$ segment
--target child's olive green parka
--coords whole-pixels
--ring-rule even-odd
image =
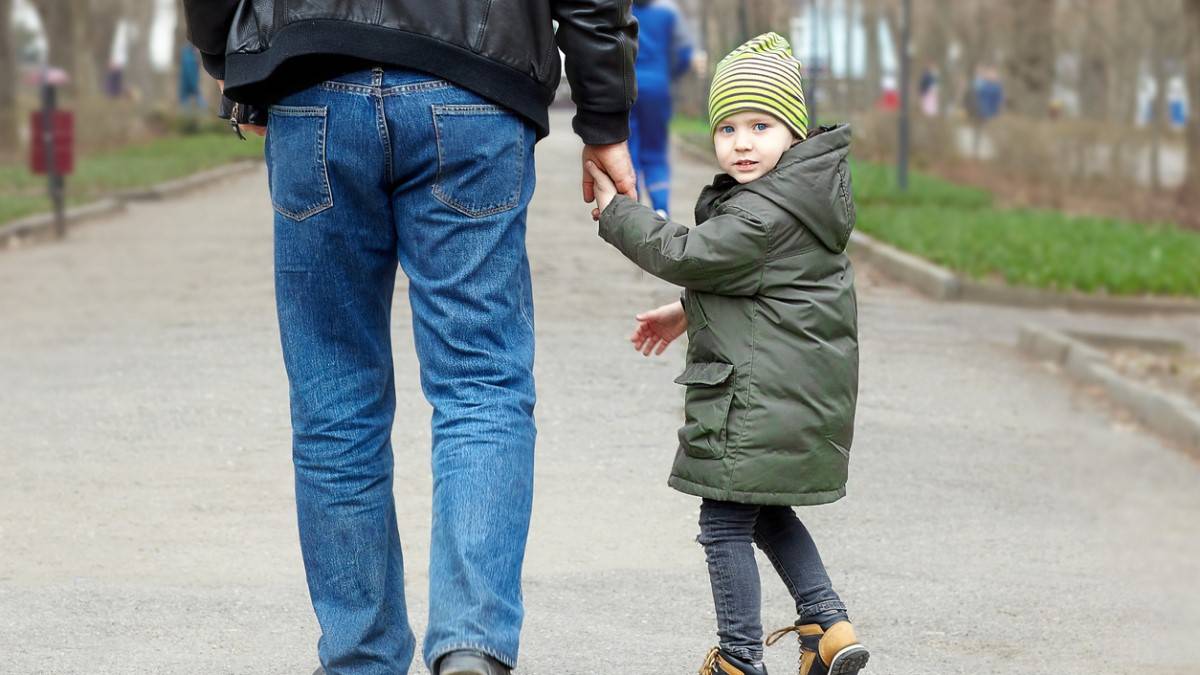
[[[675,381],[686,386],[685,421],[669,484],[684,493],[720,500],[760,504],[808,505],[832,502],[844,496],[857,396],[858,362],[856,307],[852,268],[845,250],[855,219],[847,157],[851,132],[846,125],[824,129],[786,151],[773,171],[742,186],[723,174],[702,192],[696,208],[696,228],[670,222],[628,198],[617,196],[601,215],[599,234],[647,272],[685,288],[684,304],[689,324],[686,369]]]

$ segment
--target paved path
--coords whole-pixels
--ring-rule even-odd
[[[293,510],[286,393],[272,299],[269,204],[263,174],[174,201],[134,206],[128,214],[76,230],[68,243],[0,254],[0,673],[307,674],[313,666],[316,632],[303,581]],[[936,304],[878,282],[861,270],[862,394],[849,497],[836,505],[801,510],[874,657],[868,672],[887,675],[1010,673],[1191,675],[1200,672],[1200,464],[1115,416],[1107,404],[1014,352],[1015,326],[1029,315],[997,308]],[[665,487],[681,400],[672,379],[683,357],[679,346],[653,361],[636,354],[625,342],[634,312],[673,298],[673,290],[640,274],[598,239],[577,194],[577,144],[559,113],[553,135],[539,146],[539,188],[529,221],[537,303],[539,407],[538,494],[525,583],[529,611],[521,672],[530,675],[607,673],[673,675],[694,672],[712,638],[712,612],[696,530],[697,502]],[[412,613],[418,634],[424,626],[429,494],[428,409],[419,393],[407,305],[399,294],[394,321],[400,406],[395,436],[399,520],[406,543]],[[675,211],[683,215],[710,170],[694,163],[678,167]],[[782,585],[765,576],[767,627],[791,621]],[[791,644],[768,652],[772,673],[791,673],[796,655]]]

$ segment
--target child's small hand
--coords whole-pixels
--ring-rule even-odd
[[[586,164],[586,169],[589,174],[594,180],[594,192],[597,210],[593,212],[594,221],[599,219],[599,212],[603,212],[618,192],[611,178],[593,162],[589,160]]]
[[[642,352],[644,356],[649,356],[652,352],[657,355],[662,354],[669,344],[686,331],[688,322],[681,300],[637,315],[638,325],[630,339],[635,349]]]

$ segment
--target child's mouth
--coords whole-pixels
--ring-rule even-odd
[[[735,167],[741,170],[747,170],[752,168],[757,165],[757,162],[752,160],[739,160],[734,163]]]

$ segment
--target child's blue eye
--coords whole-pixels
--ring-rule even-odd
[[[729,125],[719,127],[719,132],[728,134],[734,131],[733,127]]]
[[[754,130],[759,131],[765,131],[769,125],[761,122],[754,125]]]

